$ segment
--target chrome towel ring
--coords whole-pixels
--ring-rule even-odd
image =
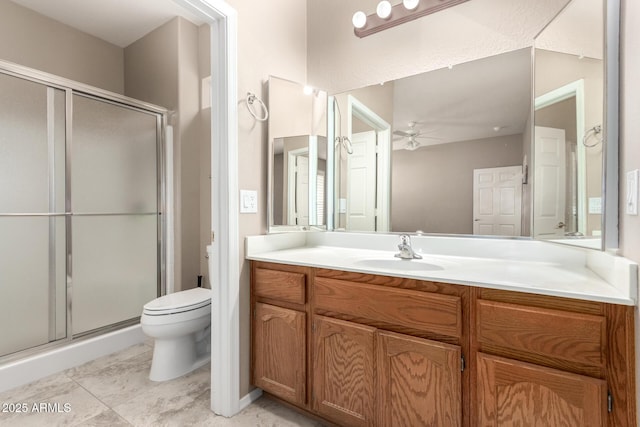
[[[588,130],[585,134],[582,141],[584,146],[588,148],[592,148],[598,145],[604,141],[601,135],[602,131],[602,125],[596,125]],[[592,137],[596,142],[590,143],[586,142]]]
[[[264,102],[254,94],[248,91],[246,99],[247,107],[250,113],[256,120],[261,121],[266,121],[268,118],[268,111],[266,106]],[[254,102],[257,102],[260,106],[261,112],[261,116],[258,116],[258,113],[255,111]]]

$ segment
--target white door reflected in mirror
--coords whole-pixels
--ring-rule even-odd
[[[534,237],[545,238],[565,235],[565,208],[566,202],[565,173],[565,130],[535,126],[535,174],[534,199],[535,203],[534,210]]]
[[[521,236],[522,186],[522,165],[505,167],[478,169],[474,169],[473,208],[473,235],[482,235]]]

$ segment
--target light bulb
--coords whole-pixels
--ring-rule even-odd
[[[419,4],[419,0],[403,0],[403,5],[406,9],[411,11],[412,10],[416,9]]]
[[[377,15],[382,19],[387,19],[391,16],[392,7],[390,2],[386,0],[383,0],[378,3],[376,11]]]
[[[365,27],[367,19],[367,17],[365,13],[361,11],[357,11],[353,16],[352,21],[354,27],[358,29]]]
[[[306,95],[311,95],[313,92],[313,87],[308,85],[305,85],[303,88],[303,93]]]

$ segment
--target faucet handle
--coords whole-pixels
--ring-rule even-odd
[[[404,234],[400,236],[402,246],[403,245],[409,245],[411,244],[410,240],[410,236],[406,234]]]

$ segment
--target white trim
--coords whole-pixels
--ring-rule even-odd
[[[310,155],[309,146],[287,151],[287,224],[292,225],[298,225],[298,215],[296,203],[297,189],[296,181],[297,169],[297,157],[306,154],[309,159]]]
[[[251,403],[255,401],[262,396],[263,392],[260,388],[255,388],[241,399],[240,400],[240,408],[244,408],[251,404]]]
[[[379,183],[388,183],[385,186],[381,185],[377,185],[377,231],[387,232],[391,231],[390,220],[391,186],[391,132],[390,127],[383,130],[378,130],[378,142],[377,179]]]
[[[166,246],[165,255],[166,259],[165,270],[165,274],[166,294],[174,293],[175,287],[175,246],[174,197],[174,159],[173,148],[174,150],[173,126],[167,125],[165,128],[165,141],[164,139],[165,149],[165,211],[164,215],[166,239]]]
[[[377,185],[376,204],[376,212],[377,216],[376,227],[376,231],[381,232],[390,232],[391,167],[391,126],[367,106],[351,95],[347,95],[347,134],[352,138],[352,125],[354,116],[362,121],[376,130],[378,147],[376,167],[377,171],[377,183],[387,183],[387,185]]]
[[[198,15],[211,25],[211,44],[212,106],[211,110],[212,132],[211,168],[212,184],[212,232],[216,235],[208,249],[211,285],[213,292],[212,302],[211,381],[211,410],[217,414],[230,417],[239,412],[247,399],[240,400],[239,291],[239,240],[238,209],[239,197],[237,169],[238,165],[237,83],[237,29],[238,25],[237,12],[223,0],[173,0]]]
[[[586,191],[586,149],[583,143],[585,131],[584,80],[580,79],[535,98],[535,111],[576,96],[576,139],[577,149],[576,153],[577,159],[577,190],[578,231],[587,236],[587,230],[586,224],[587,214]]]
[[[604,145],[603,150],[604,154],[603,169],[604,176],[603,191],[603,205],[604,209],[603,222],[603,250],[613,250],[618,248],[619,244],[619,144],[619,102],[620,84],[619,80],[620,54],[620,31],[621,9],[620,0],[608,0],[605,4],[606,9],[605,68],[605,103],[606,110],[604,116]]]
[[[327,230],[334,230],[334,215],[338,215],[334,210],[334,198],[337,193],[334,188],[335,182],[335,153],[336,149],[335,132],[335,115],[334,110],[336,101],[334,96],[328,96],[327,101],[327,121],[328,125],[327,134],[327,150],[326,173],[326,188],[325,192],[326,210],[326,222]]]
[[[309,150],[308,185],[309,188],[308,193],[308,210],[309,226],[315,226],[319,225],[317,219],[317,184],[318,162],[318,149],[317,136],[312,134],[309,138]]]

